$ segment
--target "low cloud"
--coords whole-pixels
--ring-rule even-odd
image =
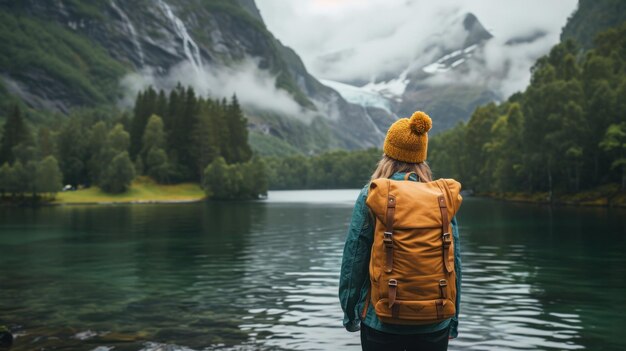
[[[190,61],[185,61],[173,67],[165,74],[158,74],[153,68],[148,68],[126,75],[120,82],[126,93],[120,104],[126,106],[132,106],[137,93],[151,85],[157,89],[172,90],[179,82],[184,86],[192,86],[199,96],[215,98],[230,98],[234,93],[247,111],[276,113],[308,122],[314,117],[312,111],[306,110],[295,101],[287,91],[276,88],[276,77],[266,70],[259,69],[256,60],[249,59],[231,67],[216,68],[206,66],[200,67],[193,65]]]
[[[548,52],[558,39],[550,35],[545,34],[534,38],[532,41],[512,40],[508,37],[495,37],[486,42],[484,46],[474,51],[474,58],[465,62],[455,69],[444,72],[438,72],[425,80],[423,84],[434,85],[462,84],[467,85],[484,85],[504,99],[516,92],[524,90],[530,80],[531,74],[530,69],[537,59]],[[518,38],[527,38],[531,36],[527,35]]]
[[[483,82],[504,97],[527,86],[530,76],[530,69],[538,57],[547,53],[552,46],[558,43],[561,29],[576,7],[576,0],[549,1],[537,0],[449,0],[445,1],[413,0],[346,0],[340,1],[318,0],[303,0],[296,3],[279,0],[257,0],[262,15],[271,31],[286,44],[294,48],[302,57],[309,70],[317,77],[347,82],[359,83],[386,78],[389,74],[397,74],[407,67],[417,68],[428,64],[441,57],[442,51],[463,43],[462,20],[466,13],[473,13],[493,36],[479,54],[485,65],[480,70],[460,76],[450,72],[433,77],[427,81],[435,85],[444,81],[471,82]],[[530,42],[524,42],[524,38],[532,38],[534,33],[545,33]]]

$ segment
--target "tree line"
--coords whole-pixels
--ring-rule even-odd
[[[257,158],[253,158],[248,142],[247,122],[236,98],[216,100],[198,97],[192,89],[179,85],[167,94],[162,90],[158,92],[151,87],[138,93],[131,118],[125,113],[112,118],[97,110],[76,110],[55,129],[44,126],[33,128],[26,123],[17,105],[9,115],[3,127],[0,145],[0,191],[14,195],[46,193],[56,193],[65,184],[75,187],[96,185],[106,192],[117,193],[126,191],[137,174],[149,176],[163,185],[190,181],[202,184],[210,198],[255,198],[267,191],[264,164]],[[215,184],[217,179],[229,181],[228,194]]]
[[[257,198],[269,189],[313,189],[358,188],[366,184],[381,154],[379,149],[352,151],[333,151],[314,156],[297,155],[285,157],[254,157],[248,142],[247,122],[236,98],[216,100],[197,97],[192,89],[179,86],[167,94],[150,88],[138,93],[131,116],[127,113],[119,113],[112,118],[110,112],[91,109],[75,110],[56,127],[45,126],[33,127],[26,122],[19,107],[15,106],[4,124],[0,141],[0,192],[19,197],[28,194],[53,194],[67,184],[75,188],[97,186],[108,193],[120,193],[128,190],[134,178],[140,175],[148,176],[163,185],[190,181],[199,183],[210,198],[223,199]]]
[[[461,180],[465,187],[480,192],[554,192],[574,192],[609,183],[621,183],[622,189],[626,189],[626,24],[600,33],[596,38],[594,48],[583,53],[574,42],[569,40],[553,47],[549,54],[539,59],[532,68],[531,83],[524,92],[514,94],[506,101],[498,105],[493,103],[477,108],[467,124],[463,123],[432,138],[429,149],[431,165],[435,171]]]
[[[278,190],[283,189],[324,189],[361,188],[367,183],[382,154],[381,150],[373,148],[368,150],[347,151],[343,150],[331,151],[314,156],[297,155],[284,157],[269,157],[265,158],[269,188]]]

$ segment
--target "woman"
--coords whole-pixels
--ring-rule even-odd
[[[431,324],[419,325],[395,324],[382,322],[369,300],[370,281],[369,272],[370,256],[374,239],[376,220],[371,214],[366,202],[370,185],[368,184],[361,192],[355,205],[345,245],[341,270],[339,294],[344,316],[343,324],[349,332],[361,331],[361,342],[363,350],[427,350],[431,351],[447,350],[448,340],[457,336],[457,331],[460,295],[461,266],[458,241],[457,220],[453,217],[451,221],[456,285],[455,314],[452,318],[441,320]],[[383,149],[384,153],[370,180],[385,178],[400,181],[432,182],[431,170],[426,163],[428,140],[428,133],[433,123],[428,115],[418,111],[409,118],[398,119],[390,128],[386,136]]]

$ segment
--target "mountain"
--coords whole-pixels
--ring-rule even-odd
[[[367,108],[348,102],[339,94],[310,75],[298,55],[275,38],[267,29],[253,0],[141,0],[133,1],[107,0],[82,1],[78,0],[63,0],[47,1],[25,0],[21,1],[0,1],[0,39],[3,43],[0,53],[0,105],[17,98],[33,108],[67,113],[74,107],[126,104],[132,101],[137,91],[149,85],[168,90],[179,83],[192,86],[201,94],[217,97],[230,96],[235,92],[244,106],[252,133],[251,140],[259,145],[271,145],[275,148],[296,149],[306,153],[332,148],[361,148],[380,145],[385,134],[377,126],[376,119],[393,120],[388,112],[378,107]]]
[[[519,37],[500,38],[494,43],[494,36],[485,28],[474,14],[467,13],[450,17],[447,23],[443,23],[444,32],[434,32],[419,42],[406,44],[417,48],[412,58],[400,65],[394,70],[389,70],[372,78],[367,75],[350,79],[333,79],[328,77],[337,76],[340,69],[360,54],[360,49],[356,47],[321,56],[314,63],[315,70],[321,73],[323,83],[339,91],[347,101],[367,107],[383,107],[394,116],[408,116],[417,109],[427,111],[434,120],[433,127],[433,134],[449,129],[461,121],[467,121],[476,107],[489,102],[504,100],[511,92],[501,87],[511,79],[508,75],[515,65],[515,54],[545,38],[546,33],[537,29]],[[493,55],[494,49],[510,53],[506,62],[495,70],[488,62],[488,55]]]

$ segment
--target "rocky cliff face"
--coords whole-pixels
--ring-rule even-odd
[[[330,147],[359,148],[380,145],[384,136],[381,129],[392,120],[386,111],[373,107],[371,113],[364,113],[363,107],[348,102],[334,90],[322,84],[309,74],[297,54],[283,45],[267,30],[253,0],[216,0],[212,1],[190,0],[98,0],[94,1],[62,0],[47,1],[25,0],[20,2],[0,3],[0,14],[15,27],[6,26],[6,31],[29,31],[23,35],[34,42],[29,50],[21,53],[21,57],[33,55],[40,49],[43,41],[58,40],[66,49],[57,53],[54,48],[43,50],[48,58],[0,67],[1,82],[5,90],[35,107],[67,112],[73,107],[79,106],[118,103],[135,90],[149,84],[168,89],[178,82],[195,86],[200,93],[218,97],[236,94],[240,96],[255,132],[288,141],[304,151],[313,151]],[[14,43],[10,52],[3,55],[6,60],[18,59],[20,52]],[[287,126],[302,133],[315,134],[306,136],[294,135]]]

